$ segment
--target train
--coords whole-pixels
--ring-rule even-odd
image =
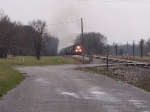
[[[65,54],[68,55],[77,55],[82,54],[82,45],[78,44],[73,45],[68,47],[66,47],[65,51],[66,49]]]

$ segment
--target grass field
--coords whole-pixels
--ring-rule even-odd
[[[17,85],[23,80],[24,80],[24,76],[17,71],[16,71],[12,69],[11,68],[11,67],[16,66],[34,66],[47,65],[51,65],[66,64],[70,64],[77,63],[76,61],[70,58],[62,57],[58,56],[52,57],[41,57],[41,59],[40,60],[36,60],[35,57],[27,56],[20,56],[16,57],[11,57],[3,59],[0,59],[0,96],[1,98],[4,94],[8,93],[6,92],[13,88]]]

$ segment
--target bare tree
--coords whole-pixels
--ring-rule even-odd
[[[144,45],[145,42],[142,38],[139,42],[139,45],[141,53],[141,57],[143,57],[143,53]]]
[[[51,35],[49,36],[44,38],[43,40],[44,44],[45,42],[44,47],[42,51],[42,54],[48,56],[53,56],[57,55],[58,48],[59,42],[58,38]]]
[[[84,52],[87,54],[104,54],[105,53],[105,49],[104,51],[107,40],[107,38],[103,35],[99,33],[93,32],[88,32],[90,33],[85,33],[83,34],[84,42],[84,47],[83,45],[84,49]],[[82,41],[81,36],[80,34],[75,41],[75,44],[81,44]]]
[[[118,45],[116,43],[115,48],[115,53],[117,57],[118,51]]]
[[[0,52],[1,50],[0,54],[2,58],[5,57],[6,59],[8,51],[11,45],[14,41],[15,38],[17,34],[17,30],[18,28],[15,22],[11,22],[9,17],[7,16],[3,16],[2,18],[1,16],[0,23]]]
[[[149,37],[145,43],[144,50],[145,55],[150,56],[150,38]]]
[[[17,33],[18,31],[18,34],[15,39],[15,40],[12,45],[11,51],[13,55],[13,56],[18,55],[33,55],[32,51],[33,53],[33,51],[31,47],[32,43],[31,38],[32,38],[32,34],[34,30],[33,29],[31,26],[23,25],[19,23],[17,23],[18,28]]]
[[[0,15],[1,17],[4,13],[4,12],[1,8],[0,10]]]
[[[147,39],[146,44],[150,50],[150,38],[148,38],[148,41]]]
[[[42,39],[48,35],[48,33],[46,29],[46,23],[44,21],[38,20],[37,21],[33,20],[30,24],[30,26],[34,29],[32,37],[33,41],[32,41],[35,48],[35,54],[37,58],[37,60],[40,60],[40,53],[42,45]]]
[[[8,52],[14,56],[19,55],[35,55],[38,61],[40,59],[41,51],[44,48],[42,48],[46,46],[46,50],[45,52],[49,51],[50,49],[50,55],[56,55],[57,53],[58,46],[59,42],[58,38],[52,38],[52,43],[50,39],[51,37],[48,33],[47,29],[46,28],[46,24],[44,21],[38,20],[34,20],[27,25],[23,25],[19,22],[12,22],[8,16],[4,14],[4,12],[1,8],[0,11],[0,58],[7,57]],[[43,52],[44,56],[46,53],[44,53],[44,49]],[[33,52],[34,49],[34,54]],[[44,45],[45,44],[47,45]]]

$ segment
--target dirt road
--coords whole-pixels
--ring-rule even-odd
[[[75,70],[71,69],[80,65],[56,65],[54,66],[28,67],[16,67],[16,69],[23,73],[27,73],[26,78],[22,83],[12,90],[7,93],[0,102],[0,112],[150,112],[150,93],[144,91],[137,88],[121,82],[118,82],[104,76]]]

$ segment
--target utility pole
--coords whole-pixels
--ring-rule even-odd
[[[83,61],[83,65],[84,63],[84,45],[83,32],[83,21],[81,17],[81,32],[82,44],[82,51]]]
[[[107,45],[106,50],[107,55],[106,60],[107,70],[108,72],[108,47]]]
[[[128,48],[128,42],[127,40],[127,45],[126,54],[126,58],[129,59],[129,55]]]
[[[116,55],[117,57],[117,51],[118,53],[117,49],[118,51],[118,47],[116,43],[115,49]]]
[[[123,54],[122,43],[121,41],[121,57]]]
[[[134,39],[133,41],[133,58],[134,56],[134,52],[135,46]]]
[[[37,49],[37,60],[40,60],[40,44],[38,42]]]
[[[140,50],[141,48],[141,57],[143,57],[143,53],[144,41],[142,38],[140,42],[140,48],[141,46]]]

